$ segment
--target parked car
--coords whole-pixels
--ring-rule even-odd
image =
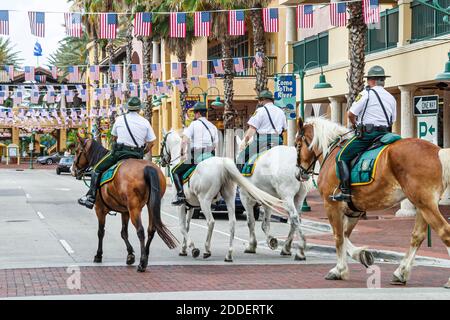
[[[73,156],[69,156],[67,157],[63,157],[59,162],[56,168],[56,174],[59,175],[63,172],[71,173],[70,172],[70,170],[74,160],[74,158]]]
[[[59,163],[59,162],[63,156],[62,155],[58,153],[53,153],[55,154],[44,156],[39,156],[36,161],[38,163],[42,164],[46,164],[50,165],[55,163]]]
[[[227,207],[225,201],[222,199],[216,203],[211,206],[213,214],[223,213],[227,213]],[[235,212],[236,216],[244,215],[245,210],[244,206],[243,206],[240,198],[239,189],[238,189],[236,193],[235,204]],[[200,208],[194,208],[193,218],[197,219],[202,215],[201,210]],[[255,220],[259,220],[258,219],[260,215],[260,207],[255,205],[254,210],[254,214]]]

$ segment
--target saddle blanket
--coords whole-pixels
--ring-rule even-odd
[[[193,174],[198,164],[203,161],[214,156],[212,153],[208,152],[200,155],[196,160],[195,165],[187,170],[183,175],[183,183],[187,183]]]
[[[120,161],[114,165],[107,170],[102,174],[100,182],[100,186],[101,186],[113,180],[120,166],[123,162],[124,161]]]
[[[381,155],[386,149],[389,145],[402,138],[400,136],[392,133],[388,133],[382,137],[378,142],[377,140],[377,145],[364,152],[360,155],[352,162],[351,175],[351,185],[356,186],[367,185],[373,182],[376,173],[377,165],[379,159]]]
[[[246,177],[250,177],[252,176],[255,169],[257,160],[266,152],[269,150],[266,150],[264,151],[254,155],[245,163],[241,173],[242,173],[242,175]]]

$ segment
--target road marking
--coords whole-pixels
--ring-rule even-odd
[[[59,240],[61,244],[66,251],[69,255],[74,253],[74,251],[70,246],[65,240],[61,239],[62,240]]]
[[[38,210],[36,213],[39,217],[41,219],[45,219],[44,215],[40,212]]]
[[[26,198],[29,199],[31,198],[31,195],[27,193],[26,194]]]
[[[55,190],[62,191],[69,191],[72,189],[68,188],[55,188]]]

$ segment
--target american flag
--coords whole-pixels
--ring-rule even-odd
[[[78,97],[84,102],[86,101],[87,94],[86,93],[86,89],[84,89],[82,85],[77,85],[76,88],[78,93]]]
[[[173,82],[177,88],[180,92],[184,92],[185,91],[185,87],[183,81],[181,79],[177,79]]]
[[[69,66],[68,69],[69,77],[69,81],[72,82],[78,82],[79,80],[79,75],[78,66]]]
[[[116,37],[117,21],[117,14],[115,13],[101,13],[100,16],[100,27],[99,38],[102,39],[115,39]]]
[[[202,75],[202,62],[200,61],[192,61],[192,75],[197,76]]]
[[[186,13],[172,12],[170,14],[170,37],[177,38],[185,38],[186,34]]]
[[[134,25],[134,35],[137,36],[150,36],[152,31],[152,13],[148,12],[138,12],[135,14]]]
[[[25,76],[25,81],[35,81],[35,70],[33,66],[25,66],[24,70]]]
[[[199,77],[197,76],[192,76],[190,79],[193,86],[200,86],[200,84]]]
[[[67,103],[68,102],[70,103],[73,102],[74,97],[74,93],[73,90],[68,90],[68,92],[66,96]]]
[[[235,70],[237,73],[245,71],[244,70],[243,59],[241,58],[233,58],[233,63]]]
[[[159,63],[153,63],[151,64],[151,68],[152,78],[155,79],[160,79],[161,77],[161,64]]]
[[[174,78],[180,78],[182,73],[181,67],[181,63],[177,62],[172,62],[171,65],[171,77]]]
[[[256,53],[254,57],[254,64],[253,62],[254,67],[262,67],[263,65],[264,60],[263,59],[263,54],[259,51],[257,52]]]
[[[97,65],[91,65],[89,68],[89,75],[91,79],[91,80],[96,81],[100,80],[99,79],[99,66]]]
[[[12,65],[8,65],[4,67],[6,68],[5,69],[8,75],[10,81],[14,80],[14,66]]]
[[[68,95],[69,90],[67,85],[62,85],[60,90],[61,94]]]
[[[372,24],[379,23],[380,19],[380,15],[379,4],[378,0],[364,0],[363,3],[364,22],[367,24]]]
[[[263,11],[263,17],[264,31],[267,32],[278,32],[279,24],[279,17],[278,8],[264,8]]]
[[[132,64],[131,67],[132,75],[132,79],[134,80],[138,80],[142,78],[143,76],[142,70],[142,66],[139,64]]]
[[[5,35],[9,35],[9,12],[6,10],[0,10],[0,34]]]
[[[81,13],[64,13],[65,23],[66,33],[68,36],[75,37],[79,37],[79,39],[82,35],[82,17]]]
[[[340,27],[342,26],[346,26],[347,20],[347,7],[345,2],[331,2],[330,5],[330,22],[332,26],[336,26]]]
[[[56,92],[54,91],[47,91],[46,98],[46,102],[49,103],[53,103],[55,102]]]
[[[313,5],[298,5],[297,8],[297,29],[300,28],[312,28],[313,26]]]
[[[167,93],[167,88],[164,82],[162,81],[160,81],[156,83],[157,90],[160,94],[165,93]]]
[[[223,66],[222,61],[221,59],[216,59],[212,61],[214,62],[213,63],[214,69],[216,74],[224,74],[224,70]]]
[[[18,105],[22,103],[23,93],[21,90],[21,89],[18,88],[15,92],[13,98],[13,103],[14,105]]]
[[[138,95],[138,88],[136,84],[132,83],[129,84],[129,88],[130,96],[133,97],[137,97]]]
[[[112,79],[115,80],[120,80],[121,78],[121,66],[119,65],[113,64],[115,65],[111,65],[111,69]]]
[[[31,91],[30,102],[33,104],[37,104],[39,101],[40,93],[39,95],[39,90],[34,89]]]
[[[35,78],[36,81],[42,83],[46,83],[46,75],[36,75]]]
[[[114,94],[116,97],[121,98],[122,94],[122,89],[120,85],[118,84],[114,84],[113,86]]]
[[[209,85],[210,86],[216,86],[216,82],[214,74],[208,74],[207,77]]]
[[[229,13],[229,34],[232,35],[237,36],[246,34],[245,33],[245,16],[244,11],[240,10],[230,10]]]
[[[38,37],[45,37],[45,13],[43,12],[28,12],[31,31],[32,34]]]
[[[195,12],[194,17],[194,35],[197,37],[206,37],[210,36],[211,22],[211,16],[210,12]]]
[[[51,66],[51,70],[52,76],[54,79],[57,79],[57,72],[58,70],[56,66]]]
[[[101,100],[102,93],[102,89],[100,88],[95,88],[93,92],[93,100],[96,101]]]

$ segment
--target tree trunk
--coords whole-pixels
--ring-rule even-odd
[[[114,51],[113,40],[108,40],[108,43],[107,50],[109,58],[108,79],[108,83],[110,87],[111,91],[109,105],[110,109],[110,113],[109,122],[110,129],[112,129],[113,125],[114,125],[116,113],[115,108],[116,104],[113,85],[114,85],[115,81],[114,81],[112,76],[111,67],[114,63],[113,61]]]
[[[95,122],[96,130],[95,140],[100,143],[101,143],[101,134],[100,130],[101,124],[101,118],[99,114],[100,103],[97,99],[97,101],[95,101],[95,107],[97,111],[97,115],[95,118]],[[98,65],[99,63],[99,42],[98,38],[95,34],[94,37],[94,65]],[[99,87],[99,81],[95,79],[94,84],[94,90]]]
[[[261,67],[255,65],[256,77],[255,90],[257,94],[264,90],[268,90],[268,82],[266,61],[265,50],[266,42],[262,16],[262,9],[260,10],[254,10],[250,11],[250,16],[253,28],[253,34],[255,54],[259,52],[262,56],[263,63]],[[255,6],[259,8],[262,6],[261,5]]]
[[[143,77],[144,83],[151,82],[151,66],[153,49],[152,44],[152,37],[144,37],[141,38],[143,49]],[[148,94],[144,102],[144,115],[147,120],[152,124],[152,96]]]
[[[234,125],[235,111],[233,108],[233,99],[234,95],[233,82],[234,76],[232,56],[231,43],[231,38],[227,35],[222,43],[222,55],[224,66],[224,106],[224,113],[223,117],[224,121],[224,129],[234,129]]]
[[[349,33],[349,55],[350,67],[347,76],[347,80],[349,87],[349,91],[347,107],[348,109],[355,100],[357,96],[364,88],[364,82],[365,52],[365,41],[367,26],[364,22],[362,4],[362,2],[348,2],[349,12],[349,21],[348,25]]]
[[[184,91],[180,91],[180,100],[181,114],[180,112],[182,127],[185,127],[186,121],[187,112],[186,108],[187,90],[187,81],[186,83],[187,75],[187,67],[186,63],[182,63],[181,66],[181,70],[182,70],[181,74],[182,80],[184,87]],[[180,44],[177,49],[177,55],[178,61],[183,62],[187,61],[186,60],[186,47],[182,44]]]

